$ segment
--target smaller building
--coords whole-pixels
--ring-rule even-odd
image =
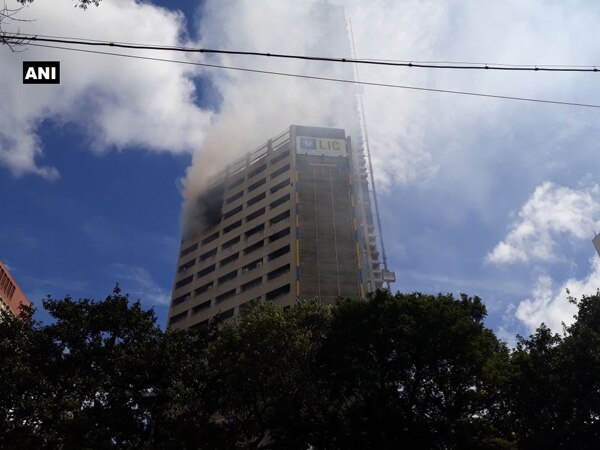
[[[19,316],[21,305],[29,306],[30,302],[25,296],[23,292],[18,285],[3,262],[0,259],[0,309],[3,310],[8,311],[15,316]]]

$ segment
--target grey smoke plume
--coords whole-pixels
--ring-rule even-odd
[[[593,27],[593,13],[572,6],[579,2],[559,2],[548,6],[541,0],[508,0],[504,3],[482,0],[475,5],[455,0],[382,0],[371,2],[360,0],[331,0],[335,4],[342,5],[354,31],[357,57],[390,60],[502,62],[520,64],[564,62],[576,64],[596,60],[597,48],[590,44],[586,32]],[[515,123],[521,123],[533,114],[537,117],[557,117],[565,111],[503,101],[375,87],[364,87],[364,100],[375,174],[381,192],[396,185],[435,183],[450,186],[462,204],[486,208],[498,181],[497,177],[490,176],[490,169],[498,166],[497,156],[483,151],[490,136],[508,137]],[[236,158],[257,147],[292,124],[347,127],[349,115],[355,114],[347,105],[348,87],[337,83],[287,78],[214,69],[209,74],[224,100],[219,111],[212,119],[206,139],[196,154],[184,180],[185,192],[184,217],[192,218],[196,200],[205,187],[207,178]],[[318,12],[318,5],[326,1],[236,0],[207,0],[201,15],[202,47],[345,57],[335,49],[335,42],[347,37]],[[552,76],[482,72],[436,71],[360,66],[360,79],[375,82],[544,98],[578,99],[582,82],[593,83],[576,75]],[[305,74],[346,78],[349,65],[221,56],[210,60],[228,65]],[[501,160],[522,158],[519,146],[507,145]],[[189,228],[196,220],[185,220]],[[507,34],[506,23],[514,25]]]
[[[207,187],[208,179],[235,159],[256,148],[292,124],[339,127],[349,129],[356,128],[357,112],[354,102],[357,88],[349,84],[230,71],[214,71],[212,80],[224,99],[200,150],[195,155],[185,177],[184,234],[189,235],[202,226],[203,206],[198,204],[198,198]],[[214,48],[339,57],[351,57],[348,32],[343,10],[324,1],[312,2],[282,2],[278,0],[263,0],[259,2],[248,0],[208,1],[205,6],[200,27],[203,36],[201,46]],[[354,68],[349,64],[234,56],[217,56],[212,61],[226,65],[352,80]],[[369,21],[383,19],[361,9],[359,0],[336,3],[345,7],[346,16],[352,16],[354,32],[366,47],[389,45],[402,36],[405,32],[398,32],[397,23],[378,28],[380,42],[369,42]],[[403,105],[395,108],[394,119],[389,122],[388,133],[379,136],[387,147],[397,148],[400,135],[407,134],[407,125],[401,125]],[[410,158],[405,158],[406,177],[412,170]],[[428,160],[428,156],[417,151],[415,161]],[[407,108],[411,102],[404,102]]]

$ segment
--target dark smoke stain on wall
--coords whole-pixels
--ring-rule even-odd
[[[195,214],[188,220],[184,240],[190,239],[196,234],[206,229],[212,228],[220,223],[222,216],[223,197],[225,190],[225,183],[222,183],[210,188],[198,196],[196,203]]]

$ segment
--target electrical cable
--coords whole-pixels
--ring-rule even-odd
[[[16,34],[10,35],[5,33],[0,38],[5,40],[26,41],[33,41],[66,44],[94,46],[104,46],[128,49],[145,50],[172,51],[190,53],[215,54],[245,56],[255,56],[275,58],[344,63],[375,65],[398,67],[440,69],[469,70],[531,71],[556,72],[600,72],[597,66],[570,66],[558,65],[550,66],[514,65],[478,63],[453,63],[443,62],[437,63],[368,59],[340,58],[286,54],[265,52],[228,50],[171,46],[126,43],[86,39],[74,39],[47,37],[41,37],[37,35]]]
[[[453,90],[429,88],[383,83],[349,80],[336,78],[315,76],[263,70],[213,64],[143,56],[118,53],[97,51],[58,46],[54,46],[42,44],[28,44],[32,46],[66,50],[88,53],[124,57],[146,60],[176,63],[197,66],[223,69],[255,73],[299,78],[346,83],[351,84],[404,89],[422,91],[454,94],[511,100],[532,102],[572,106],[595,108],[600,108],[600,105],[583,103],[559,101],[521,97],[490,94]]]
[[[28,44],[32,46],[66,50],[79,52],[131,58],[136,59],[174,63],[197,66],[223,69],[262,74],[317,80],[372,86],[412,90],[430,92],[444,93],[489,98],[539,103],[592,108],[600,108],[599,104],[593,104],[550,100],[480,93],[455,90],[428,88],[413,86],[351,80],[289,73],[246,68],[213,64],[177,60],[117,53],[97,51],[41,44]]]
[[[485,62],[461,61],[434,61],[404,60],[375,58],[357,58],[355,54],[352,58],[364,61],[378,61],[389,62],[408,63],[410,62],[424,64],[434,64],[438,65],[443,64],[453,64],[476,65],[484,66],[486,64],[495,66],[536,67],[529,64],[514,64],[491,62],[483,63]],[[139,45],[151,45],[153,48],[159,45],[151,44],[144,44],[121,41],[112,41],[87,38],[76,38],[67,36],[45,35],[39,34],[35,36],[51,38],[66,39],[79,39],[85,41],[110,43],[111,42],[122,44]],[[562,67],[567,68],[571,67],[580,68],[593,68],[596,66],[584,65],[577,65],[573,64],[569,65],[565,64],[538,64],[537,67]],[[177,47],[181,49],[186,47]]]

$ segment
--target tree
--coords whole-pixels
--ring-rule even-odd
[[[305,439],[293,432],[294,418],[309,398],[304,377],[308,379],[316,342],[324,337],[330,316],[329,309],[315,302],[300,303],[286,313],[271,303],[258,303],[249,307],[240,321],[221,323],[217,320],[208,329],[164,332],[159,329],[153,312],[143,310],[139,302],[130,302],[118,287],[103,301],[47,298],[43,305],[54,321],[46,325],[33,321],[29,315],[20,321],[13,318],[0,323],[0,375],[6,382],[0,386],[0,447],[14,449],[203,449],[269,447],[306,449]]]
[[[464,295],[455,300],[452,295],[392,294],[386,291],[379,291],[368,301],[347,300],[335,310],[331,330],[320,353],[319,378],[326,389],[322,396],[326,412],[324,424],[315,431],[313,443],[319,449],[401,448],[428,449],[513,448],[513,444],[494,427],[494,414],[502,397],[502,384],[508,369],[508,350],[483,323],[485,308],[478,297],[471,298]]]
[[[7,7],[5,3],[0,9],[0,43],[9,47],[13,52],[20,51],[22,47],[26,46],[30,40],[28,37],[21,34],[19,29],[10,31],[10,33],[6,31],[6,27],[23,22],[31,22],[30,19],[19,18],[21,12],[27,5],[31,4],[35,0],[17,0],[17,2],[23,6],[12,8]],[[91,5],[99,6],[99,5],[102,0],[74,0],[76,7],[86,10]]]
[[[75,2],[75,6],[85,10],[88,6],[92,5],[99,6],[99,5],[102,0],[74,0]],[[17,2],[23,5],[27,5],[28,4],[33,3],[34,0],[17,0]]]
[[[44,432],[41,428],[41,423],[46,414],[47,399],[53,391],[49,377],[49,362],[58,356],[51,339],[39,332],[39,324],[33,320],[33,309],[28,308],[18,318],[5,311],[0,311],[0,402],[0,448],[28,449],[33,448],[43,448],[44,440]]]
[[[268,301],[249,304],[238,319],[223,322],[216,320],[205,329],[164,332],[156,326],[155,315],[121,293],[118,287],[103,301],[46,298],[44,305],[53,320],[48,325],[35,321],[29,308],[18,319],[4,313],[0,328],[0,449],[107,449],[173,450],[270,448],[331,450],[372,448],[451,449],[596,449],[600,442],[600,293],[574,302],[579,306],[576,321],[558,336],[542,324],[532,336],[520,339],[511,353],[483,323],[487,311],[478,297],[376,292],[369,301],[344,300],[336,308],[313,301],[301,301],[285,311]]]
[[[221,429],[221,446],[212,448],[278,448],[306,450],[308,446],[300,418],[303,412],[316,402],[317,393],[312,382],[311,370],[317,347],[327,333],[331,315],[329,308],[315,301],[306,301],[294,305],[288,312],[269,302],[257,302],[248,308],[238,321],[223,324],[210,346],[208,364],[212,386],[217,399],[216,419]]]
[[[511,383],[512,387],[509,394],[512,404],[510,412],[521,449],[597,449],[600,445],[600,292],[592,296],[584,296],[580,301],[569,299],[579,307],[573,325],[564,328],[563,336],[554,333],[543,324],[527,339],[520,338],[516,351],[511,355],[511,365],[515,368]]]
[[[68,297],[62,300],[46,299],[43,304],[54,320],[50,325],[42,325],[32,320],[5,320],[0,325],[0,345],[2,361],[2,380],[9,380],[2,393],[2,429],[2,448],[68,449],[73,448],[138,448],[148,436],[153,413],[156,371],[160,366],[162,358],[151,358],[152,350],[156,349],[162,335],[153,312],[142,310],[139,300],[131,305],[127,296],[121,295],[117,285],[112,295],[102,302],[87,300],[74,301]]]

